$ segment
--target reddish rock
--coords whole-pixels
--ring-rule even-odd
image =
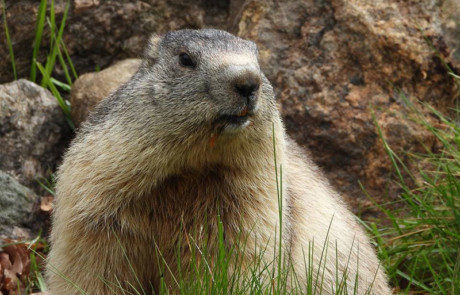
[[[403,96],[412,101],[420,100],[432,104],[439,109],[445,111],[451,106],[458,93],[457,87],[446,71],[438,57],[436,51],[458,72],[458,60],[454,53],[459,47],[449,47],[447,35],[443,29],[446,21],[439,4],[423,2],[377,1],[372,2],[336,0],[326,1],[270,1],[238,1],[239,5],[233,5],[229,22],[234,34],[257,41],[261,55],[261,61],[276,89],[288,131],[303,145],[311,150],[315,159],[326,171],[333,184],[354,204],[353,209],[366,210],[358,205],[365,204],[359,180],[373,196],[384,197],[391,169],[391,164],[377,135],[373,117],[381,127],[392,148],[398,153],[423,150],[422,144],[430,147],[436,144],[433,136],[408,118]],[[396,186],[389,185],[390,195],[395,196]],[[450,0],[451,5],[459,7]]]

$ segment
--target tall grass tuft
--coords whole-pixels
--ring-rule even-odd
[[[51,40],[50,51],[47,57],[46,63],[44,68],[47,76],[50,77],[55,66],[56,60],[58,56],[66,75],[71,85],[71,80],[68,72],[67,67],[60,51],[60,47],[62,42],[62,38],[67,18],[68,13],[70,6],[70,1],[67,1],[65,7],[64,12],[59,28],[57,27],[55,19],[55,15],[54,0],[51,0],[50,9],[50,16],[48,22],[51,32]],[[50,82],[48,78],[43,77],[41,83],[41,87],[47,87],[49,82]],[[57,34],[55,33],[57,29]]]
[[[427,104],[423,104],[440,123],[436,128],[422,114],[419,109],[408,98],[401,94],[402,98],[415,116],[413,118],[434,135],[441,145],[441,150],[435,153],[427,146],[425,154],[416,154],[408,153],[407,156],[418,169],[417,173],[412,173],[388,144],[377,124],[377,128],[387,153],[392,161],[402,192],[400,196],[403,206],[396,212],[384,207],[384,212],[391,221],[392,226],[378,230],[374,223],[373,232],[377,237],[378,248],[393,284],[406,293],[411,292],[417,292],[435,294],[460,294],[460,122],[448,118]],[[409,179],[416,182],[416,188],[412,188],[407,184]],[[453,110],[458,114],[460,109]]]

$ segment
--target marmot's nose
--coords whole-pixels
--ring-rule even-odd
[[[258,90],[259,86],[260,85],[256,82],[252,81],[246,81],[246,83],[236,84],[235,83],[235,87],[238,93],[242,96],[247,98],[253,95]]]
[[[257,92],[261,83],[259,75],[256,74],[251,71],[249,71],[239,75],[233,82],[234,87],[237,93],[243,98],[244,98],[246,103],[250,106],[252,106],[257,98]]]

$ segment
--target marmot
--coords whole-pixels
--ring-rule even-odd
[[[365,294],[371,286],[370,294],[391,294],[385,274],[364,231],[315,166],[296,144],[286,135],[270,83],[260,70],[256,45],[224,31],[208,29],[204,30],[182,30],[152,37],[140,68],[129,81],[103,101],[84,123],[66,154],[57,174],[56,199],[51,237],[51,249],[48,261],[48,282],[51,295],[77,294],[82,290],[91,295],[122,293],[116,286],[121,286],[131,292],[158,292],[161,279],[173,293],[175,287],[168,273],[175,275],[180,266],[183,273],[190,265],[191,247],[198,246],[197,240],[190,241],[188,234],[198,227],[201,235],[204,231],[209,254],[215,251],[220,219],[226,248],[233,248],[238,236],[244,236],[246,248],[242,259],[247,268],[263,247],[262,258],[267,265],[272,262],[281,235],[283,252],[288,257],[301,288],[306,291],[309,280],[315,293],[334,294],[340,287],[349,293]],[[182,265],[178,266],[177,245],[181,245]],[[162,270],[158,263],[158,251],[167,267]]]

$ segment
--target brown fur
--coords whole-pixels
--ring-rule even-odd
[[[277,246],[275,237],[279,229],[278,193],[272,135],[275,134],[277,161],[282,167],[282,182],[283,250],[293,265],[302,287],[306,288],[305,263],[308,259],[309,245],[313,248],[314,282],[320,264],[325,268],[322,294],[330,294],[336,285],[336,256],[339,279],[348,268],[346,279],[349,293],[353,293],[356,271],[359,275],[357,294],[364,294],[375,278],[371,294],[390,294],[385,275],[365,233],[315,166],[286,134],[274,101],[272,88],[259,69],[253,45],[221,31],[207,30],[203,31],[178,31],[162,38],[154,37],[146,61],[133,79],[104,101],[79,133],[66,155],[58,174],[56,206],[53,218],[52,245],[48,266],[48,281],[52,294],[78,294],[75,285],[92,295],[114,294],[109,285],[119,280],[122,286],[128,289],[132,286],[150,292],[158,288],[160,277],[165,276],[168,285],[174,290],[173,278],[158,267],[155,257],[159,251],[173,273],[177,272],[177,245],[181,244],[182,268],[187,270],[191,243],[187,235],[198,230],[196,246],[206,239],[211,253],[217,249],[217,214],[221,218],[227,247],[234,246],[240,234],[247,239],[243,262],[248,266],[263,246],[266,251],[262,258],[267,263],[271,262]],[[237,97],[227,87],[224,81],[256,73],[262,82],[255,107],[250,115],[251,125],[228,131],[214,120],[217,113],[241,113]],[[201,64],[195,69],[180,68],[176,61],[177,50],[199,50],[204,39],[208,45],[196,58]],[[320,259],[323,248],[327,249],[327,255]],[[127,259],[135,269],[129,269]],[[56,274],[56,270],[71,282]]]

